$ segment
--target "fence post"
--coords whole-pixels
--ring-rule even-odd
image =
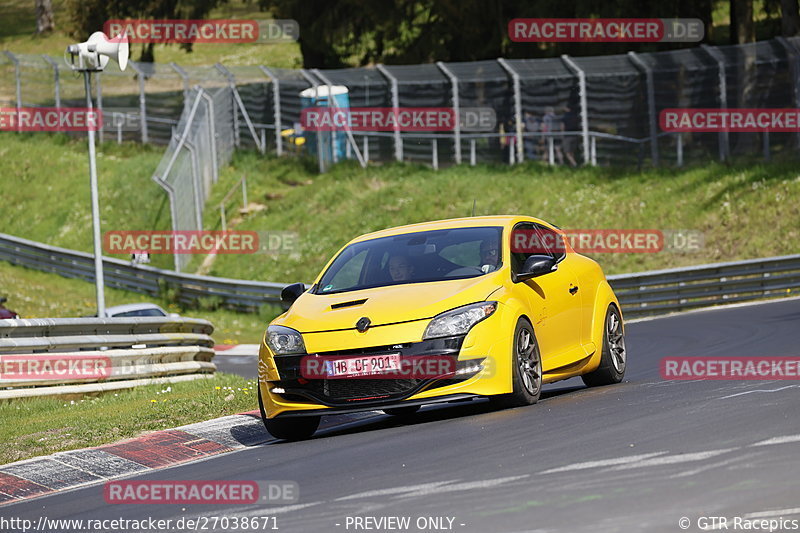
[[[584,164],[589,164],[591,160],[590,149],[589,129],[588,124],[588,113],[587,92],[586,77],[585,73],[568,55],[564,54],[561,57],[566,66],[577,75],[579,84],[579,92],[581,112],[581,118],[583,146]]]
[[[185,70],[178,65],[174,62],[170,62],[169,65],[182,79],[183,84],[184,110],[188,107],[189,83],[189,77]]]
[[[383,64],[377,64],[376,68],[390,83],[391,101],[393,109],[396,110],[399,108],[399,97],[398,82],[396,78],[385,68]],[[393,130],[394,139],[395,157],[396,161],[401,162],[403,159],[403,148],[402,139],[400,133],[399,125],[396,120]]]
[[[511,75],[513,84],[516,131],[516,136],[517,162],[521,163],[524,161],[523,138],[522,139],[523,131],[521,95],[521,88],[519,75],[513,67],[503,58],[498,58],[497,60],[501,67]]]
[[[208,131],[210,137],[209,141],[212,159],[212,176],[214,184],[218,182],[218,171],[219,165],[217,151],[217,145],[216,122],[213,98],[203,90],[201,88],[198,92],[198,96],[202,97],[207,102],[208,106],[206,115],[208,119],[209,127]]]
[[[240,138],[239,123],[236,100],[238,93],[236,90],[236,83],[234,75],[225,67],[221,63],[217,62],[214,66],[228,81],[232,93],[232,97],[234,100],[233,105],[234,113],[233,111],[234,144],[239,149],[241,140]]]
[[[140,128],[141,136],[141,142],[146,144],[149,140],[146,107],[145,79],[144,72],[135,61],[129,61],[129,64],[134,70],[137,73],[139,85],[139,90],[140,118],[141,124]]]
[[[14,54],[9,51],[4,51],[4,52],[14,65],[15,77],[16,102],[17,118],[19,117],[19,113],[22,106],[21,83],[21,77],[20,66],[19,61]],[[17,120],[18,124],[18,131],[21,131],[21,125],[19,124],[19,120]]]
[[[718,50],[707,45],[703,44],[701,48],[706,51],[713,60],[717,63],[719,75],[719,93],[720,109],[727,109],[727,92],[726,71],[724,58]],[[720,131],[719,138],[719,156],[721,161],[725,161],[729,155],[729,137],[727,131]]]
[[[273,74],[271,70],[264,66],[259,66],[259,69],[271,80],[273,91],[273,110],[275,131],[276,153],[279,157],[283,152],[282,138],[281,133],[282,130],[281,117],[280,90],[279,79]]]
[[[475,167],[476,163],[476,141],[473,137],[470,140],[470,165]]]
[[[324,156],[322,136],[322,131],[316,131],[315,134],[317,149],[319,172],[323,173],[327,171],[327,166],[323,157]],[[318,92],[319,82],[304,69],[300,69],[301,75],[307,80],[314,90],[314,101],[315,105],[319,106],[319,97]]]
[[[50,64],[53,69],[54,83],[54,89],[55,105],[58,109],[61,107],[60,88],[60,73],[58,65],[50,56],[44,54],[42,56],[45,61]]]
[[[800,70],[798,67],[799,55],[798,48],[784,37],[780,36],[775,39],[783,46],[787,53],[788,64],[791,77],[794,100],[794,106],[800,108]],[[800,130],[795,135],[795,140],[796,148],[800,148]]]
[[[345,131],[348,141],[352,146],[361,167],[366,169],[366,161],[359,150],[357,144],[350,128],[346,126]],[[318,69],[313,69],[312,72],[328,86],[328,97],[329,109],[333,102],[332,89],[333,83]],[[334,145],[334,141],[335,137],[331,131],[331,144],[333,161],[336,162],[336,155]]]
[[[454,139],[455,137],[455,160],[458,165],[462,162],[461,152],[460,102],[459,98],[458,81],[455,75],[445,66],[443,62],[439,61],[435,63],[450,81],[452,89],[452,95],[453,107],[455,118]]]
[[[659,155],[657,123],[653,71],[635,52],[631,51],[627,54],[635,66],[645,73],[646,86],[648,106],[651,153],[652,162],[655,167],[659,167]]]

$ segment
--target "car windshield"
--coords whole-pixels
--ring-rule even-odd
[[[318,294],[329,294],[375,287],[411,283],[419,283],[476,277],[497,270],[501,265],[501,227],[471,227],[418,232],[374,239],[351,244],[338,255],[324,274],[314,292]]]
[[[154,308],[149,308],[143,309],[129,311],[120,313],[113,315],[115,317],[137,317],[160,316],[166,316],[163,312],[158,309]]]

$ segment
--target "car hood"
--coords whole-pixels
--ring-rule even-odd
[[[355,329],[356,322],[363,317],[369,318],[372,327],[430,318],[442,312],[464,305],[485,300],[501,283],[501,271],[473,278],[380,287],[327,295],[305,293],[296,300],[288,311],[274,322],[294,329],[302,333]],[[336,305],[360,301],[366,300],[362,303],[340,307]]]

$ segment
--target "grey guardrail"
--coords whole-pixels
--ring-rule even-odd
[[[104,282],[107,287],[147,294],[158,297],[167,288],[175,291],[177,300],[184,305],[196,306],[201,298],[219,297],[222,306],[231,310],[253,312],[266,303],[279,303],[281,291],[286,284],[250,281],[179,273],[142,265],[135,265],[119,259],[103,257]],[[0,260],[41,271],[57,273],[62,276],[94,282],[95,277],[93,256],[88,253],[47,245],[0,233]]]
[[[55,395],[69,395],[123,389],[143,384],[181,381],[209,377],[215,372],[212,332],[214,326],[206,320],[183,318],[149,317],[123,318],[0,319],[0,399]]]
[[[624,315],[629,318],[667,313],[720,304],[784,296],[800,288],[800,255],[784,256],[619,275],[607,276],[620,300]],[[200,298],[218,297],[224,307],[240,311],[254,311],[265,303],[280,303],[280,292],[287,284],[251,281],[186,274],[144,266],[136,266],[118,259],[103,258],[106,286],[158,296],[160,285],[166,284],[178,290],[178,300],[184,304],[195,305]],[[90,254],[42,244],[0,233],[0,259],[27,267],[94,282],[94,264]]]
[[[611,276],[608,279],[620,301],[625,316],[629,318],[663,314],[723,304],[795,295],[800,295],[800,254],[775,257],[704,265]]]

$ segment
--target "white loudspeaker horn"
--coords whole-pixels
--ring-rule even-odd
[[[110,40],[103,32],[98,31],[92,34],[86,42],[68,46],[67,51],[71,54],[79,56],[80,68],[89,68],[97,70],[103,70],[108,62],[109,58],[113,58],[118,62],[120,69],[124,71],[127,65],[129,54],[129,44],[127,36],[124,32]]]

